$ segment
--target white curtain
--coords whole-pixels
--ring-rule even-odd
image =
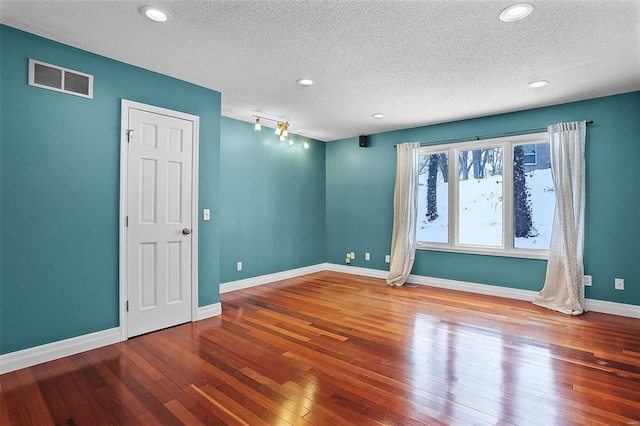
[[[551,171],[556,194],[556,201],[547,269],[544,286],[534,304],[571,315],[579,315],[585,311],[583,278],[584,272],[583,259],[585,203],[585,152],[586,122],[559,123],[548,127],[551,157]]]
[[[418,203],[418,180],[420,147],[418,143],[406,143],[397,145],[397,162],[396,179],[394,195],[394,216],[390,262],[390,270],[387,285],[401,286],[405,283],[414,263],[416,240],[416,222]]]

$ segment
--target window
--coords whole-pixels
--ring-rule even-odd
[[[546,132],[497,139],[421,147],[419,186],[419,204],[417,222],[418,248],[427,249],[520,257],[547,258],[555,204],[555,194],[551,176],[548,139]]]
[[[421,155],[419,166],[419,193],[417,237],[418,241],[441,243],[448,243],[448,152],[435,152],[430,154]]]
[[[532,144],[530,145],[526,145],[522,146],[523,150],[524,160],[524,164],[527,165],[536,165],[537,161],[536,150],[536,146],[538,145]]]

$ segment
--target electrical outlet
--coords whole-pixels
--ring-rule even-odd
[[[386,263],[390,263],[390,255],[385,255],[385,261]]]
[[[351,259],[355,259],[355,252],[352,251],[350,254],[351,254]]]
[[[242,271],[243,267],[243,266],[242,262],[237,262],[237,271]]]
[[[365,260],[368,261],[370,260],[370,253],[365,253]]]
[[[584,275],[584,286],[592,286],[592,276],[588,275]]]
[[[616,277],[614,281],[615,285],[615,289],[618,290],[624,290],[624,279],[617,278]]]

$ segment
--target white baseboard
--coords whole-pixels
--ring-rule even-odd
[[[216,303],[200,307],[198,307],[197,316],[193,321],[198,321],[212,317],[222,315],[222,306],[220,302]]]
[[[325,270],[325,264],[318,264],[305,267],[289,270],[271,274],[254,277],[240,280],[223,283],[220,284],[219,289],[220,294],[232,291],[251,287],[296,277]]]
[[[469,292],[526,301],[533,301],[538,295],[537,291],[526,290],[460,281],[416,275],[410,275],[407,280],[408,283],[416,284]],[[640,306],[593,299],[585,299],[585,306],[587,311],[603,313],[640,319]],[[324,268],[327,270],[385,279],[388,275],[387,271],[358,267],[353,267],[345,265],[326,263]]]
[[[591,299],[585,299],[586,311],[598,312],[603,313],[628,317],[640,319],[640,306],[625,304],[614,302]]]
[[[435,278],[416,275],[410,275],[407,280],[408,283],[461,291],[507,298],[526,301],[532,301],[537,297],[538,292],[534,291],[482,284],[459,281],[439,278]]]
[[[339,264],[325,263],[325,270],[344,273],[364,276],[376,278],[386,279],[390,273],[388,271],[366,268]]]
[[[120,329],[118,327],[58,341],[1,355],[0,356],[0,374],[6,373],[64,357],[116,343],[121,342]]]

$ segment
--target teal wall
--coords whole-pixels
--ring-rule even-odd
[[[220,93],[115,61],[7,27],[0,26],[1,91],[0,170],[1,225],[0,354],[119,326],[118,235],[119,200],[120,117],[121,99],[133,100],[200,116],[200,155],[199,198],[200,208],[210,208],[214,218],[218,217],[220,149]],[[33,58],[94,75],[94,100],[27,86],[28,58]],[[219,221],[199,222],[199,305],[207,305],[219,301]]]
[[[281,142],[271,129],[265,127],[261,132],[255,132],[253,124],[222,117],[221,130],[221,178],[220,221],[223,225],[221,231],[220,277],[222,283],[251,277],[323,263],[325,254],[325,143],[309,139],[310,149],[304,150],[301,138],[295,137],[295,144],[290,147],[287,142]],[[238,272],[235,265],[239,261],[243,261],[243,270]]]
[[[396,156],[392,145],[404,142],[423,142],[536,128],[559,122],[586,120],[594,120],[595,124],[587,129],[586,168],[587,201],[586,206],[585,272],[593,276],[593,287],[586,289],[586,297],[594,299],[640,305],[640,96],[639,92],[506,114],[371,135],[368,149],[358,148],[357,137],[327,143],[326,262],[343,264],[346,251],[356,251],[356,259],[351,265],[384,270],[389,270],[383,259],[390,251],[393,216],[392,206]],[[538,291],[544,282],[547,261],[418,250],[412,274]],[[615,277],[625,278],[625,291],[613,290]],[[371,252],[371,261],[364,261],[364,252]]]

